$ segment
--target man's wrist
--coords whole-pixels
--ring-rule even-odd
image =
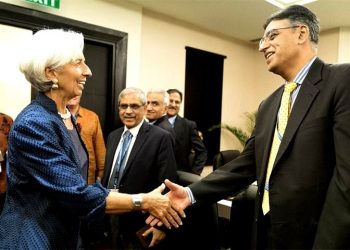
[[[189,198],[191,205],[195,203],[196,203],[196,201],[190,188],[189,187],[185,187],[185,190]]]

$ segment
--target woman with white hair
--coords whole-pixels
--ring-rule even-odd
[[[20,63],[20,69],[32,86],[39,91],[38,97],[20,113],[15,121],[9,134],[8,153],[8,187],[6,199],[3,211],[0,217],[0,249],[75,249],[81,246],[80,235],[80,225],[82,221],[102,220],[104,213],[122,213],[134,210],[143,210],[160,217],[167,226],[178,226],[181,222],[176,210],[172,208],[167,197],[162,195],[163,185],[149,193],[131,195],[111,192],[97,183],[93,185],[87,185],[88,158],[86,149],[81,139],[71,115],[66,107],[67,103],[71,98],[81,95],[87,80],[92,75],[90,68],[86,65],[83,53],[84,39],[82,34],[76,32],[57,29],[40,30],[32,36],[30,41],[24,43],[29,46],[22,52],[23,57]],[[182,216],[184,211],[179,211]]]

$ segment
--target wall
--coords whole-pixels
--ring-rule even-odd
[[[318,54],[321,59],[325,62],[330,63],[336,63],[338,62],[339,40],[339,29],[333,29],[322,32],[319,43],[318,48]]]
[[[336,62],[343,63],[350,62],[350,45],[349,47],[350,41],[350,27],[341,27],[339,30],[340,34],[339,35],[339,42],[338,57],[338,61]]]
[[[1,71],[0,78],[0,112],[10,115],[14,120],[17,115],[30,101],[31,89],[30,84],[25,79],[23,75],[18,68],[18,48],[22,40],[29,36],[31,36],[32,32],[28,30],[8,26],[0,24],[0,34],[5,34],[7,36],[1,35],[0,44],[0,53],[2,60],[0,60],[0,67]]]

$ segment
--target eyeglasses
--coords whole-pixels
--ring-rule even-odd
[[[119,108],[120,110],[124,110],[128,109],[129,106],[130,108],[130,109],[134,111],[139,109],[139,108],[143,106],[144,105],[134,104],[119,104]]]
[[[290,29],[294,28],[301,27],[300,25],[294,25],[296,26],[292,26],[279,28],[272,29],[265,34],[260,40],[259,43],[259,47],[261,47],[264,42],[269,42],[275,39],[279,34],[277,31],[279,30],[286,29]]]

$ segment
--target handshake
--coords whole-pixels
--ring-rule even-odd
[[[186,216],[183,210],[190,205],[191,201],[184,187],[176,184],[166,179],[164,183],[150,193],[145,194],[146,201],[149,197],[149,204],[145,204],[145,208],[150,214],[145,223],[151,226],[156,226],[160,227],[164,224],[167,228],[171,229],[171,225],[177,228],[182,224],[181,218],[185,218]],[[160,194],[165,190],[165,185],[170,191],[164,195]]]
[[[136,234],[144,248],[152,247],[158,244],[163,240],[165,236],[164,232],[154,228],[157,224],[158,228],[164,224],[170,230],[172,225],[176,228],[183,224],[181,218],[185,218],[184,209],[190,205],[191,203],[185,188],[172,182],[168,180],[165,180],[165,185],[163,184],[156,189],[145,195],[152,195],[151,201],[152,199],[154,202],[151,209],[148,210],[150,214],[146,220],[146,224],[148,225],[139,230]],[[158,201],[156,197],[161,196],[161,200],[165,199],[166,202],[163,211],[158,209],[162,206],[157,205]],[[170,191],[164,195],[160,194],[164,191],[166,185]]]
[[[106,198],[106,214],[120,214],[134,210],[140,210],[144,212],[149,212],[150,216],[146,219],[146,223],[152,226],[161,226],[164,224],[167,228],[171,229],[172,226],[178,228],[182,223],[181,218],[185,218],[184,209],[190,205],[191,203],[185,188],[166,179],[163,185],[162,183],[159,187],[148,193],[142,193],[137,195],[133,195],[111,191]],[[164,195],[162,193],[165,189],[166,186],[170,191]]]
[[[135,195],[111,191],[106,199],[106,214],[120,214],[132,211],[138,211],[147,212],[150,214],[146,220],[146,222],[149,226],[142,229],[137,232],[137,235],[145,247],[151,247],[159,243],[164,237],[163,232],[153,227],[155,226],[160,227],[164,225],[169,229],[173,227],[177,228],[183,224],[181,219],[186,217],[184,209],[190,205],[191,201],[185,188],[185,187],[176,184],[166,179],[159,187],[148,193],[143,193]],[[167,186],[170,191],[163,195],[162,193]],[[149,234],[154,235],[149,239]],[[146,239],[151,240],[146,243]]]

